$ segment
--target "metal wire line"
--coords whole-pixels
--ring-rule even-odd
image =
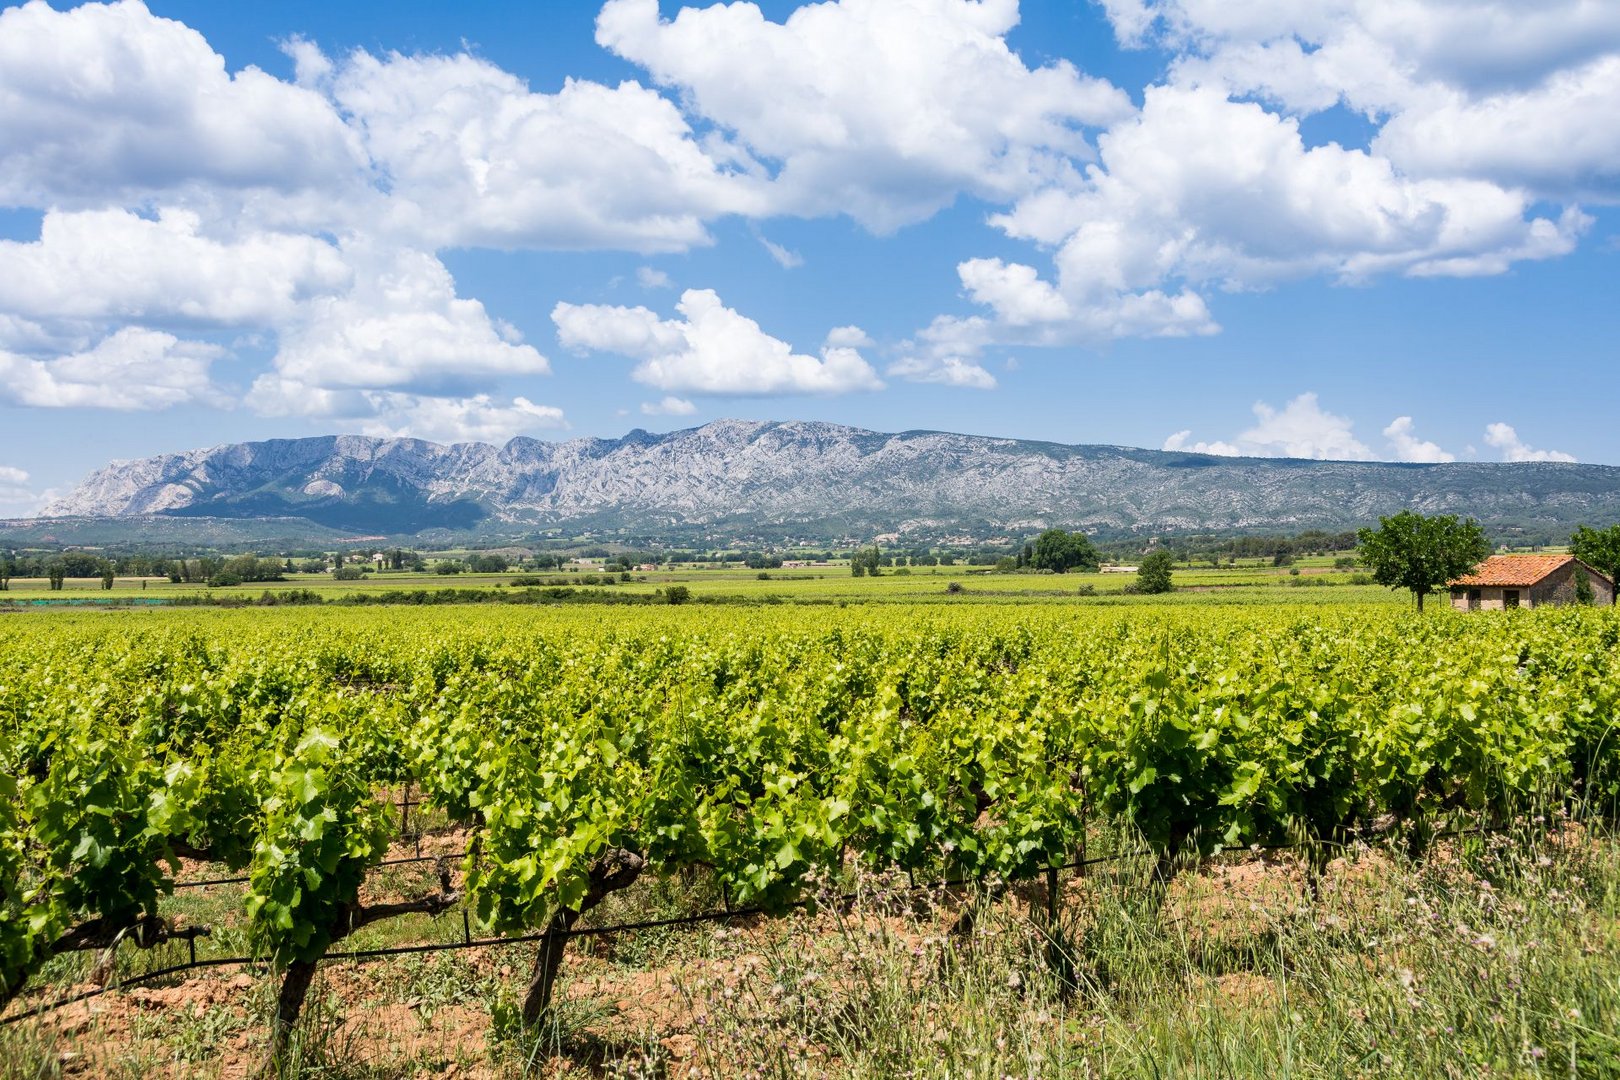
[[[328,951],[320,960],[363,962],[397,956],[532,943],[558,938],[569,939],[657,929],[781,913],[808,907],[823,901],[804,899],[773,907],[756,906],[726,909],[670,918],[506,936],[472,938],[463,907],[463,940],[357,950]],[[267,965],[264,957],[241,956],[196,959],[194,941],[190,961],[125,978],[113,985],[95,988],[0,1019],[0,1026],[6,1026],[117,990],[192,970],[225,966]],[[1159,855],[1149,849],[1084,858],[1027,874],[1001,879],[1000,884],[1019,884],[1086,867]],[[917,892],[987,883],[988,878],[946,878],[923,883],[913,883],[898,891]],[[1319,840],[1228,849],[1231,853],[1294,850],[1308,846],[1348,847],[1344,842]],[[1435,833],[1433,839],[1506,831],[1507,826],[1481,827]],[[373,868],[458,857],[454,854],[401,859],[375,864]],[[859,899],[862,893],[844,892],[824,902],[843,904]],[[178,883],[175,887],[244,882],[247,878]]]
[[[429,943],[358,950],[327,951],[320,960],[363,962],[395,956],[530,943],[559,938],[589,937],[698,924],[772,914],[809,907],[820,901],[805,898],[774,907],[756,906],[727,909],[662,919],[474,939],[467,932],[461,941]],[[209,967],[260,965],[268,963],[263,957],[236,956],[196,959],[122,979],[116,984],[85,991],[0,1019],[0,1025],[9,1025],[105,994],[172,975]],[[1090,858],[1040,870],[1039,876],[1153,854],[1145,850]],[[984,879],[960,878],[908,885],[903,891],[912,892],[977,884]],[[832,897],[830,903],[846,903],[859,899],[861,894],[851,892]],[[1004,879],[1008,885],[1035,880],[1036,873]],[[435,857],[424,857],[401,862],[430,861]]]

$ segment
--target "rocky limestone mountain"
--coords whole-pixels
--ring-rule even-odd
[[[340,530],[402,534],[433,528],[469,530],[559,525],[650,534],[698,528],[713,534],[773,532],[808,537],[863,537],[885,533],[984,536],[1062,525],[1108,534],[1295,530],[1354,526],[1403,508],[1472,515],[1495,529],[1563,529],[1578,522],[1620,520],[1620,467],[1556,463],[1420,464],[1233,458],[1108,446],[1069,445],[923,431],[886,434],[827,423],[724,420],[663,435],[636,430],[622,438],[548,442],[519,437],[501,447],[475,443],[444,445],[418,440],[336,436],[244,443],[109,464],[45,510],[46,517],[293,518]]]

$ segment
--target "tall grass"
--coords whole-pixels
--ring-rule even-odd
[[[1021,1078],[1620,1077],[1620,840],[1603,824],[1585,824],[1554,814],[1504,833],[1442,840],[1412,860],[1405,845],[1352,848],[1329,864],[1314,890],[1305,861],[1244,852],[1182,865],[1170,886],[1154,880],[1152,859],[1124,860],[1062,877],[1054,905],[1041,882],[974,890],[913,890],[903,875],[852,872],[852,880],[829,883],[818,910],[724,928],[662,929],[579,943],[577,985],[565,984],[544,1030],[525,1030],[516,1020],[517,984],[492,966],[526,967],[522,950],[475,967],[464,954],[404,958],[366,969],[366,1003],[407,1001],[420,1012],[483,1003],[490,1015],[488,1046],[443,1045],[410,1060],[389,1057],[342,1020],[360,1001],[318,994],[281,1076],[405,1078],[451,1061],[476,1062],[486,1075]],[[0,1028],[0,1080],[32,1080],[67,1075],[148,1075],[159,1061],[174,1075],[215,1075],[205,1044],[222,1036],[193,1015],[162,1012],[141,1027],[139,1045],[103,1046],[97,1030],[23,1024]],[[643,882],[616,899],[604,922],[706,911],[716,900],[702,877]],[[619,1016],[615,1002],[638,984],[669,986],[667,1009]],[[271,986],[265,982],[235,1026],[262,1024]],[[1134,850],[1130,836],[1094,836],[1092,850]]]
[[[1083,881],[1066,881],[1056,920],[1048,920],[1042,895],[930,896],[913,905],[888,880],[870,879],[861,900],[845,913],[795,920],[781,936],[733,932],[715,943],[716,973],[689,988],[703,1063],[711,1075],[891,1077],[1423,1077],[1620,1076],[1620,843],[1565,821],[1516,833],[1448,842],[1417,864],[1396,853],[1362,847],[1333,862],[1313,899],[1302,867],[1287,861],[1241,865],[1219,860],[1179,876],[1165,897],[1143,869],[1124,862]],[[980,906],[969,936],[951,937],[961,902]]]

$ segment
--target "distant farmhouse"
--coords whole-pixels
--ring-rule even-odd
[[[1577,598],[1577,575],[1583,573],[1591,587],[1593,603],[1600,605],[1612,604],[1615,585],[1608,577],[1571,555],[1495,555],[1486,559],[1472,573],[1449,582],[1452,606],[1458,610],[1500,610],[1506,608],[1527,608],[1574,603]]]

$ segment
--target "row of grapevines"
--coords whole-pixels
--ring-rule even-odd
[[[1616,738],[1620,623],[1610,611],[1527,612],[1505,617],[1322,615],[1286,608],[1244,613],[1042,614],[1019,608],[949,614],[889,608],[872,617],[784,611],[718,615],[561,613],[280,612],[13,620],[0,630],[0,747],[12,784],[0,790],[0,974],[9,993],[51,951],[135,930],[151,941],[164,936],[160,908],[182,855],[250,869],[245,912],[260,950],[287,970],[278,1032],[295,1016],[315,963],[330,944],[386,911],[359,905],[360,881],[387,848],[391,825],[378,791],[409,782],[473,836],[462,888],[480,924],[497,931],[568,930],[581,913],[639,876],[705,867],[734,904],[786,905],[851,857],[926,873],[1017,876],[1062,863],[1082,844],[1089,812],[1125,822],[1166,855],[1373,828],[1423,827],[1448,814],[1502,817],[1539,798],[1620,799],[1620,738]],[[547,945],[531,978],[528,1014],[544,1009],[561,950]],[[445,889],[408,909],[438,911],[459,896]]]

